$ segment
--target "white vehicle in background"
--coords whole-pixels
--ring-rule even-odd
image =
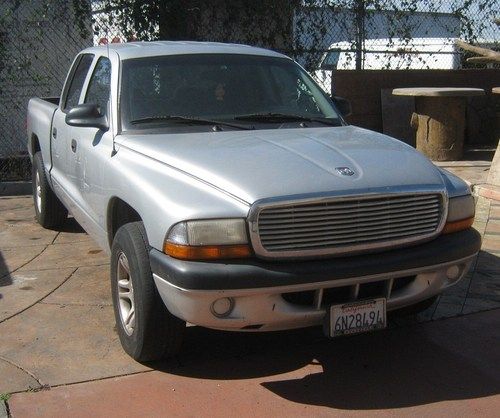
[[[460,65],[460,56],[454,38],[416,38],[410,39],[399,38],[367,39],[365,43],[365,49],[363,53],[363,70],[410,70],[433,69],[457,69]],[[343,41],[331,44],[328,50],[323,56],[320,62],[319,70],[314,72],[315,78],[326,92],[331,93],[333,70],[356,70],[356,54],[354,42]]]

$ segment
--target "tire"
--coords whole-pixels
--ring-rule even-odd
[[[149,248],[144,227],[142,222],[133,222],[120,227],[114,238],[111,251],[111,286],[116,326],[123,349],[134,359],[140,362],[149,362],[173,356],[179,352],[185,332],[185,322],[171,314],[164,304],[156,288],[152,275],[149,259]]]
[[[47,229],[55,229],[64,223],[67,218],[68,211],[53,192],[46,176],[41,152],[36,152],[33,158],[32,173],[33,196],[35,211],[35,216],[38,223],[43,227]]]

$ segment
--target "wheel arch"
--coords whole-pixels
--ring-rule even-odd
[[[143,220],[138,211],[125,201],[118,197],[114,197],[109,200],[107,215],[107,224],[108,242],[111,249],[114,237],[119,228],[124,225],[131,222],[141,221],[142,223]]]
[[[41,149],[40,142],[38,136],[34,133],[32,133],[30,139],[29,146],[29,150],[32,157],[38,152],[42,150]]]

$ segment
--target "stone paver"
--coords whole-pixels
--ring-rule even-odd
[[[490,168],[490,163],[482,164],[468,165],[460,165],[461,162],[435,162],[435,164],[443,168],[464,179],[470,184],[478,185],[479,184],[483,184],[487,182],[487,180]]]
[[[92,241],[79,241],[66,244],[54,244],[50,245],[38,256],[29,263],[21,268],[20,271],[39,271],[47,269],[61,268],[75,268],[83,266],[108,264],[109,260],[107,254]]]
[[[35,378],[25,370],[23,370],[14,364],[0,357],[0,394],[4,393],[19,392],[35,389],[39,389],[42,387]]]
[[[67,269],[53,269],[34,272],[32,271],[18,271],[9,275],[9,285],[0,286],[0,324],[8,318],[25,309],[37,302],[41,300],[52,292],[73,274],[75,268]],[[8,282],[4,279],[5,283]]]
[[[13,223],[4,223],[0,230],[0,242],[2,243],[2,247],[7,248],[25,248],[28,246],[38,246],[51,244],[57,235],[57,232],[39,228],[30,221],[30,223],[23,222]]]
[[[2,337],[0,356],[30,371],[40,382],[51,386],[97,379],[148,370],[148,368],[130,359],[122,349],[117,335],[114,329],[114,314],[111,306],[52,304],[40,303],[0,325],[0,333]]]
[[[9,198],[2,198],[2,211],[0,214],[0,249],[13,248],[24,248],[28,246],[33,246],[48,245],[52,243],[59,233],[58,231],[44,229],[39,227],[34,221],[34,212],[31,198],[23,197],[15,199]]]
[[[65,282],[63,286],[43,300],[44,304],[50,303],[54,304],[67,305],[105,306],[112,306],[111,295],[109,280],[109,265],[101,266],[88,266],[78,268],[72,276]]]
[[[4,286],[10,284],[9,273],[14,272],[28,263],[42,253],[46,248],[46,246],[26,246],[21,250],[18,248],[2,248],[0,245],[0,286]]]
[[[491,221],[489,222],[488,233],[491,235],[500,235],[500,221]]]
[[[2,400],[0,400],[0,418],[8,418],[8,414],[6,405],[4,401]]]
[[[492,235],[488,234],[488,229],[487,232],[484,236],[483,240],[482,249],[491,253],[500,253],[500,236],[496,235]]]
[[[479,254],[476,267],[476,271],[480,272],[484,272],[496,277],[500,277],[500,268],[499,257],[493,254],[487,252],[481,251]]]
[[[33,199],[29,196],[22,197],[1,197],[1,204],[2,210],[0,214],[2,221],[7,222],[18,221],[29,222],[34,220]]]

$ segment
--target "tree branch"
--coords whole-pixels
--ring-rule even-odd
[[[490,49],[474,46],[460,40],[456,40],[455,44],[462,49],[471,52],[475,54],[480,55],[480,57],[467,58],[467,62],[480,62],[484,63],[486,62],[491,63],[495,62],[500,62],[500,53]]]
[[[478,64],[490,64],[495,62],[495,63],[500,61],[492,61],[492,59],[488,57],[469,57],[471,58],[467,58],[467,62]]]

